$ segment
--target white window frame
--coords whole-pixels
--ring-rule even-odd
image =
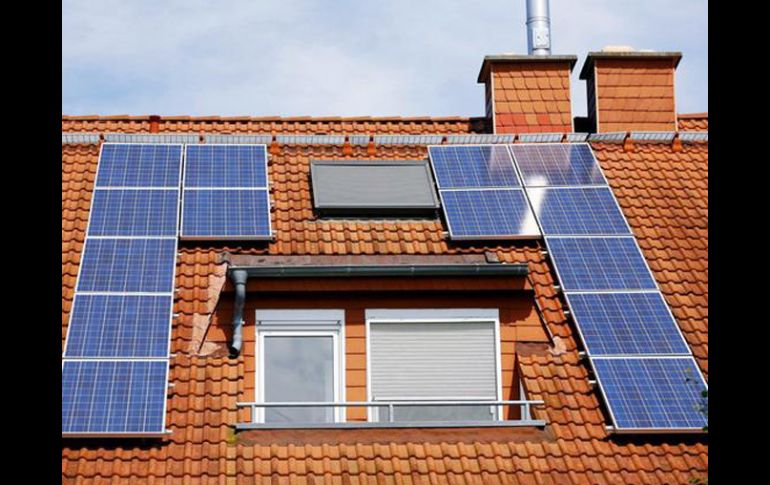
[[[371,323],[406,323],[494,323],[494,343],[496,382],[496,400],[502,400],[503,393],[502,386],[500,324],[499,309],[495,308],[470,308],[466,309],[367,309],[365,313],[366,377],[367,401],[373,402],[371,371]],[[372,422],[379,422],[378,408],[370,406],[367,410],[367,421]],[[436,397],[437,400],[487,399],[486,397],[470,396],[459,397]],[[503,410],[504,406],[500,405],[497,409],[496,417],[492,421],[503,421]],[[419,400],[406,396],[395,399],[388,398],[388,400]]]
[[[255,380],[255,403],[265,403],[265,388],[264,341],[265,337],[278,336],[301,337],[332,337],[333,345],[333,402],[345,401],[345,310],[287,310],[257,310],[255,315],[256,331],[255,361],[256,365]],[[346,408],[337,407],[333,409],[334,423],[344,423],[346,419]],[[256,422],[265,423],[265,407],[256,407]]]

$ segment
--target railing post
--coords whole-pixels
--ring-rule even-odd
[[[389,422],[394,422],[394,405],[393,403],[389,403],[388,405],[389,411]]]
[[[530,402],[528,401],[526,401],[524,405],[524,417],[523,415],[522,419],[530,420],[531,419],[530,408]]]

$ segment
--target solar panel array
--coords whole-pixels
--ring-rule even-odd
[[[540,233],[534,216],[528,204],[518,175],[509,152],[505,145],[444,145],[429,147],[429,157],[439,189],[439,193],[451,238],[456,240],[471,239],[506,239],[539,237]]]
[[[102,145],[89,220],[62,363],[62,435],[94,436],[129,435],[148,436],[164,434],[166,395],[177,243],[177,236],[192,239],[268,239],[271,235],[266,146],[262,145],[187,145],[184,177],[182,173],[182,144],[107,144]],[[699,430],[706,422],[700,411],[700,391],[707,387],[588,144],[430,146],[429,152],[451,238],[459,240],[531,238],[543,236],[617,431]],[[182,224],[179,228],[180,185],[183,181]]]
[[[183,194],[182,224],[180,237],[186,239],[241,239],[255,240],[268,239],[272,236],[267,175],[267,153],[265,145],[205,144],[207,145],[186,145]]]
[[[92,204],[69,323],[62,364],[62,434],[81,436],[154,436],[165,433],[165,411],[176,261],[180,187],[182,166],[182,144],[136,144],[104,143],[98,164]]]
[[[518,144],[509,146],[557,273],[561,286],[592,365],[617,432],[662,431],[698,431],[706,425],[706,418],[700,411],[700,392],[706,388],[705,382],[604,176],[588,144]]]

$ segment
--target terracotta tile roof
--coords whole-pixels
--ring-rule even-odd
[[[535,413],[548,421],[549,440],[468,440],[391,442],[385,433],[377,443],[250,444],[233,439],[231,426],[237,419],[236,402],[244,389],[245,360],[198,356],[189,352],[196,320],[211,312],[209,280],[224,269],[217,261],[218,252],[240,248],[183,244],[178,265],[176,313],[180,313],[173,330],[171,381],[175,384],[169,400],[167,423],[172,432],[168,441],[131,442],[119,440],[65,441],[62,450],[63,483],[318,483],[519,483],[523,484],[594,483],[658,484],[685,483],[708,472],[708,448],[703,438],[678,436],[613,438],[607,435],[602,405],[588,381],[585,362],[578,359],[576,337],[566,318],[554,282],[554,275],[537,242],[496,245],[448,245],[439,222],[314,221],[307,176],[311,156],[367,157],[366,147],[353,147],[352,153],[344,156],[341,147],[293,146],[275,150],[271,164],[277,241],[267,250],[272,254],[444,254],[496,252],[504,262],[528,262],[536,300],[550,333],[564,344],[564,353],[536,352],[519,355],[519,367],[529,398],[545,400],[545,409]],[[636,143],[632,151],[625,151],[622,145],[594,144],[594,148],[658,280],[703,370],[707,372],[707,145],[687,145],[676,151],[667,145]],[[65,332],[84,235],[98,154],[95,145],[63,145],[62,150],[62,340]],[[388,132],[415,129],[440,132],[452,127],[459,131],[469,129],[469,119],[450,121],[404,121],[404,128],[395,121],[343,121],[323,122],[341,132],[365,132],[378,125]],[[105,121],[101,119],[68,126],[74,131],[131,131],[144,120]],[[377,146],[376,157],[423,158],[426,147]],[[197,119],[175,125],[181,132],[215,126],[228,130],[242,122],[208,122]],[[260,253],[266,251],[243,247],[242,252]],[[290,122],[294,129],[306,122]]]
[[[671,131],[676,129],[675,121],[674,84],[674,69],[670,60],[650,61],[622,61],[607,59],[596,63],[597,94],[599,117],[599,132],[628,131]]]
[[[116,116],[62,116],[62,132],[147,133],[155,130],[162,132],[236,134],[378,134],[412,134],[435,133],[441,134],[484,133],[486,129],[486,120],[482,118],[452,117],[348,117],[270,117],[168,116],[159,117],[150,115],[138,116],[120,115]]]
[[[696,113],[678,114],[678,130],[683,131],[708,131],[708,112],[703,112],[701,113]]]
[[[669,146],[652,144],[641,144],[632,152],[626,152],[618,145],[593,145],[625,214],[629,221],[660,286],[704,373],[708,372],[708,150],[706,145],[685,146],[683,151],[673,155]]]
[[[570,98],[570,68],[556,64],[543,64],[534,69],[532,65],[510,65],[504,64],[492,68],[494,104],[494,120],[497,133],[513,133],[548,132],[562,133],[572,131],[572,122]]]

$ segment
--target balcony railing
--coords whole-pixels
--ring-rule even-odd
[[[345,428],[369,428],[382,427],[386,428],[427,427],[511,427],[526,426],[543,427],[547,423],[543,420],[532,419],[531,408],[544,405],[543,400],[415,400],[409,401],[380,400],[372,401],[308,402],[237,402],[238,408],[249,408],[251,412],[251,421],[243,423],[237,423],[235,428],[240,430],[255,429]],[[272,408],[327,408],[336,410],[343,408],[374,408],[377,415],[380,410],[385,411],[385,419],[372,420],[372,413],[368,413],[370,419],[366,421],[348,421],[333,418],[309,422],[291,421],[264,421],[264,410]],[[411,420],[402,420],[397,418],[397,412],[400,407],[450,407],[452,406],[470,407],[477,406],[486,406],[490,408],[491,419]],[[521,417],[514,419],[503,419],[503,407],[519,407]]]

